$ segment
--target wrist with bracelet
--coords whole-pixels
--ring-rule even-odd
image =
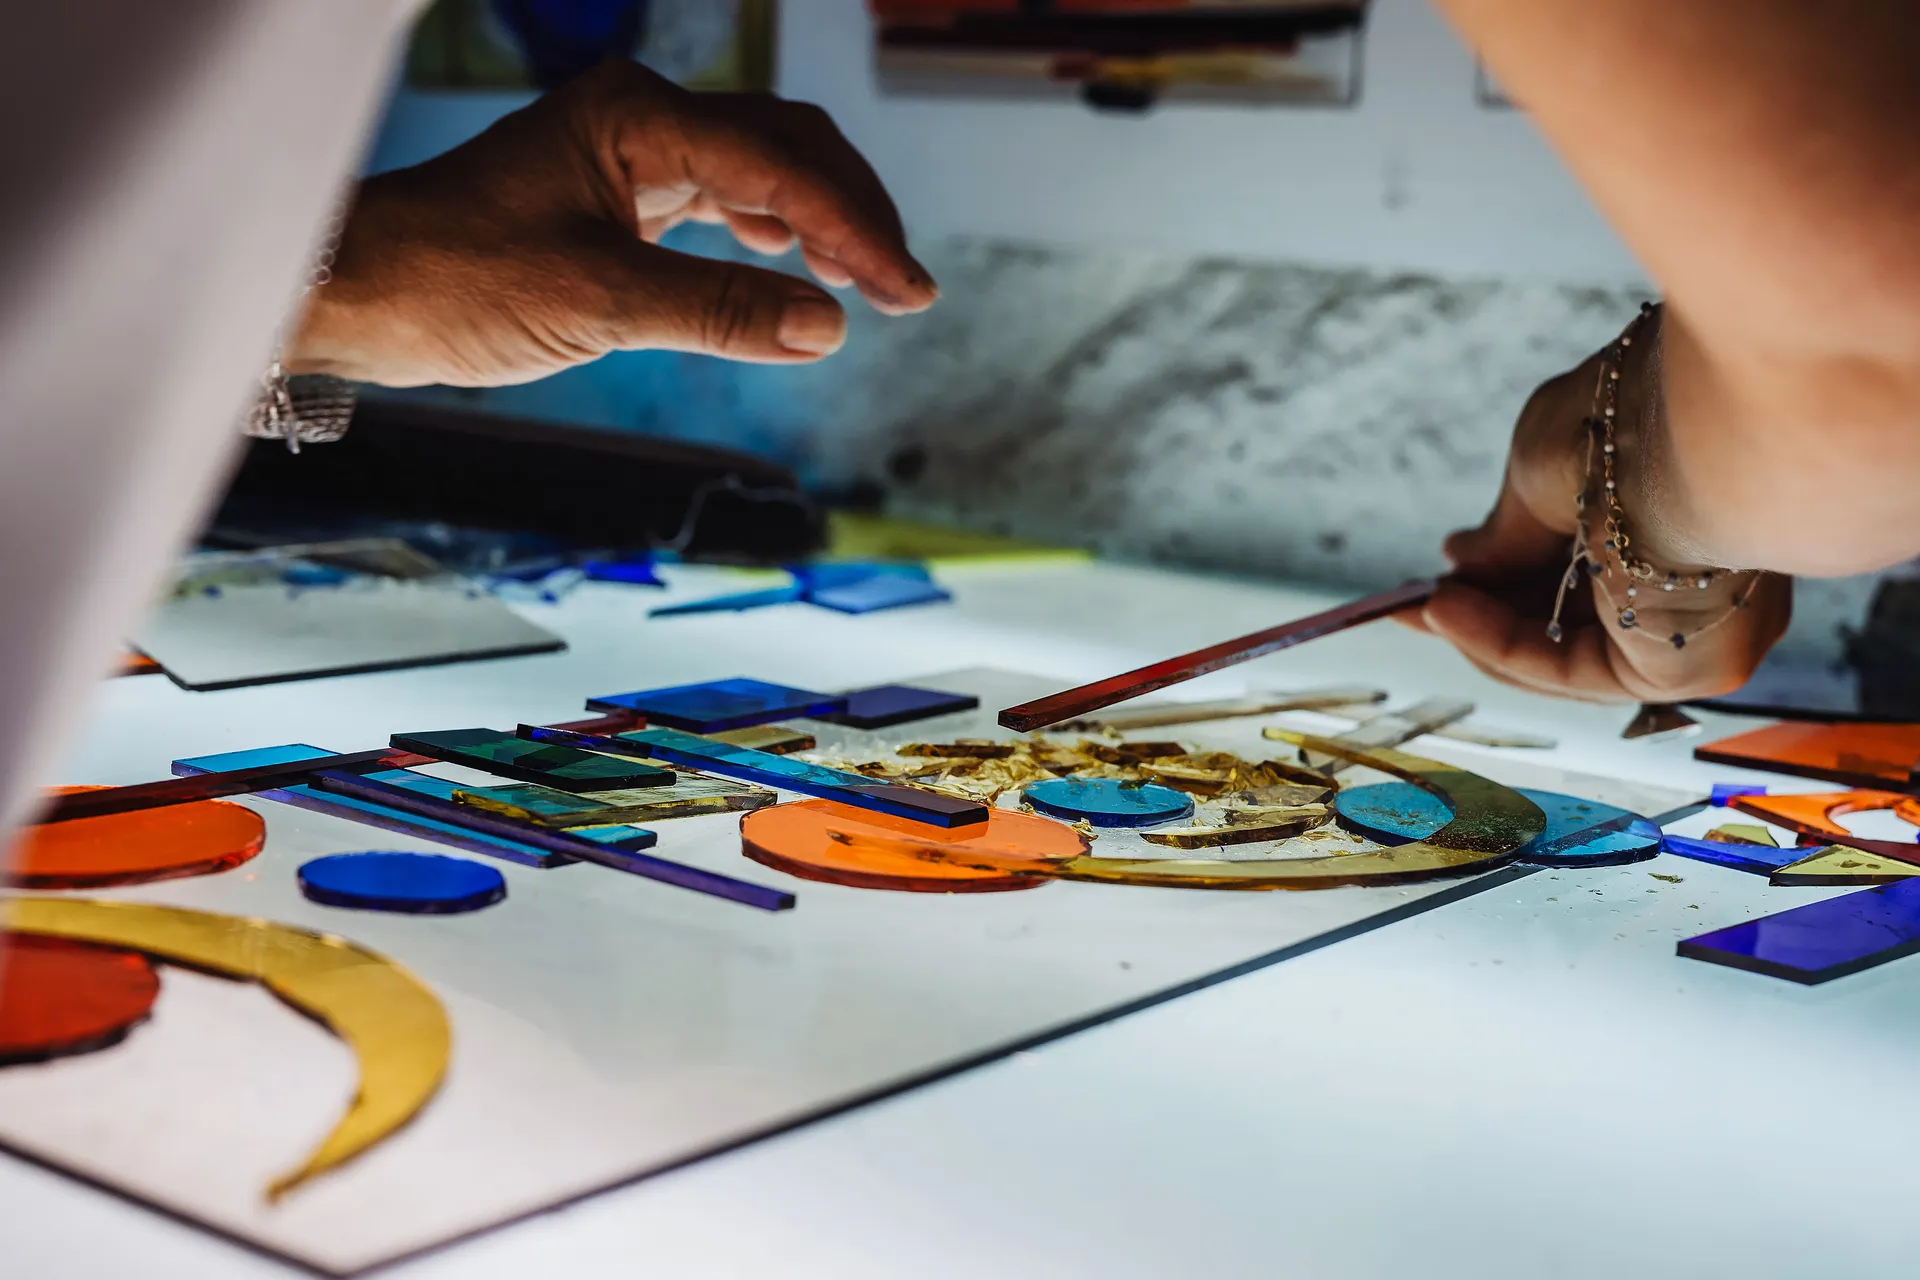
[[[1747,608],[1764,571],[1723,568],[1664,568],[1637,554],[1621,501],[1620,390],[1627,358],[1637,342],[1648,343],[1648,330],[1658,329],[1659,307],[1645,304],[1615,342],[1601,351],[1591,414],[1582,422],[1586,441],[1586,462],[1581,490],[1575,494],[1576,525],[1569,565],[1560,582],[1546,635],[1557,644],[1566,635],[1561,619],[1567,594],[1588,579],[1615,615],[1615,624],[1621,632],[1645,634],[1679,650]],[[1648,627],[1645,612],[1662,607],[1671,593],[1699,593],[1725,586],[1734,592],[1725,609],[1692,631]],[[1654,349],[1646,357],[1639,442],[1646,443],[1662,392],[1658,384],[1658,352]],[[1600,535],[1599,547],[1594,546],[1592,526],[1597,519]],[[1623,586],[1616,597],[1613,586],[1616,573]]]
[[[339,441],[347,431],[358,398],[354,382],[328,374],[288,374],[277,357],[262,375],[260,390],[241,429],[248,437],[283,440],[290,452],[298,453],[302,445]],[[354,194],[351,188],[337,203],[324,232],[302,299],[331,280],[333,263]]]

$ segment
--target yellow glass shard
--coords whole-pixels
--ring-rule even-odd
[[[1770,876],[1771,884],[1783,886],[1869,885],[1892,882],[1920,875],[1920,867],[1876,854],[1840,846],[1813,849],[1808,857],[1780,868]]]
[[[1148,843],[1186,850],[1287,839],[1327,822],[1331,812],[1323,804],[1302,807],[1228,811],[1222,824],[1144,830],[1139,833]]]
[[[424,984],[389,959],[344,940],[264,920],[140,903],[61,898],[17,898],[0,902],[0,928],[119,947],[236,979],[257,982],[294,1009],[318,1021],[350,1046],[358,1063],[359,1087],[344,1116],[302,1164],[273,1180],[265,1191],[269,1201],[369,1149],[412,1119],[441,1086],[451,1053],[451,1029],[442,1005]]]
[[[1756,824],[1727,823],[1708,831],[1704,838],[1709,841],[1752,846],[1779,848],[1778,842],[1766,827]]]

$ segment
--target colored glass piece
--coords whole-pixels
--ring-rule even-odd
[[[486,729],[462,729],[427,733],[395,734],[391,739],[392,745],[435,759],[483,770],[500,776],[575,792],[629,789],[672,785],[675,775],[669,770],[550,744],[532,744],[513,735]]]
[[[1707,832],[1704,838],[1711,841],[1769,848],[1778,848],[1779,844],[1765,825],[1729,823],[1718,826]]]
[[[738,612],[782,604],[799,602],[803,597],[803,591],[796,583],[784,586],[656,607],[649,611],[649,617],[660,617],[717,612]]]
[[[1384,712],[1367,720],[1339,736],[1338,740],[1359,747],[1395,747],[1464,719],[1475,710],[1470,701],[1446,698],[1430,698],[1402,710]],[[1348,767],[1345,760],[1320,753],[1303,753],[1302,761],[1306,766],[1332,776]],[[1280,730],[1263,730],[1263,736],[1273,739]]]
[[[631,827],[618,828],[628,834],[612,842],[598,838],[604,828],[592,828],[593,835],[556,830],[500,817],[471,807],[405,790],[355,775],[322,773],[314,781],[319,788],[384,804],[490,834],[505,835],[644,878],[769,911],[792,908],[793,896],[745,881],[683,865],[639,852],[657,841],[653,832]]]
[[[721,731],[706,735],[730,745],[781,755],[813,749],[817,744],[816,738],[811,734],[782,725],[760,725]]]
[[[1281,840],[1303,833],[1325,823],[1332,813],[1326,806],[1318,804],[1288,808],[1275,808],[1228,813],[1229,820],[1223,824],[1161,829],[1141,832],[1147,842],[1166,847],[1188,850]]]
[[[1877,884],[1906,879],[1920,874],[1920,866],[1841,846],[1831,846],[1814,849],[1808,856],[1780,868],[1770,876],[1771,883],[1780,886],[1828,886]]]
[[[845,698],[746,678],[732,678],[717,681],[588,698],[587,708],[599,711],[627,710],[646,715],[648,723],[693,733],[706,733],[761,725],[787,719],[824,715],[845,709]]]
[[[845,694],[845,709],[818,717],[834,723],[865,729],[877,729],[974,709],[981,704],[977,697],[903,685],[884,685],[850,691]]]
[[[1539,807],[1547,819],[1544,831],[1519,852],[1518,861],[1550,866],[1621,865],[1652,858],[1658,854],[1661,840],[1658,828],[1626,810],[1562,793],[1520,788],[1516,791]],[[1347,789],[1333,799],[1341,826],[1390,847],[1431,836],[1452,816],[1449,808],[1430,793],[1403,781]]]
[[[1920,724],[1783,722],[1695,748],[1695,758],[1715,763],[1833,781],[1852,786],[1875,788],[1910,788],[1915,785],[1914,767],[1920,760]]]
[[[942,893],[1003,891],[1033,888],[1045,882],[1036,872],[1086,853],[1089,840],[1075,829],[1050,820],[1009,810],[991,809],[986,821],[950,835],[928,831],[927,825],[817,799],[789,803],[747,814],[740,825],[744,853],[755,861],[799,877],[859,888]],[[988,869],[960,864],[967,859],[993,858],[997,865]]]
[[[1395,613],[1425,601],[1436,590],[1433,581],[1417,581],[1314,615],[1003,710],[997,720],[1005,728],[1026,732],[1078,716],[1184,681]]]
[[[1138,784],[1110,778],[1064,777],[1029,784],[1022,793],[1023,802],[1043,814],[1069,821],[1084,820],[1103,827],[1139,827],[1169,822],[1190,816],[1195,805],[1189,795],[1155,783]]]
[[[351,797],[323,792],[306,783],[258,793],[264,798],[327,815],[346,818],[392,832],[434,840],[472,852],[541,868],[565,865],[577,859],[517,840],[488,836],[457,826]],[[171,766],[176,773],[187,775],[274,763],[281,759],[301,760],[326,752],[307,744],[282,745],[176,760]],[[379,781],[450,800],[459,784],[403,768],[369,775]]]
[[[1805,856],[1804,850],[1794,849],[1777,849],[1692,838],[1667,834],[1662,837],[1662,851],[1698,861],[1767,876]]]
[[[556,828],[590,827],[757,809],[775,803],[775,792],[732,781],[681,774],[673,787],[575,794],[530,784],[456,790],[451,798],[458,803],[510,818]]]
[[[666,586],[665,581],[658,575],[657,568],[650,556],[642,556],[634,559],[589,560],[581,566],[587,580],[627,585]]]
[[[1730,798],[1731,808],[1807,836],[1843,839],[1851,834],[1836,819],[1846,813],[1891,810],[1911,824],[1920,818],[1920,802],[1911,796],[1886,791],[1853,790],[1841,792],[1764,794],[1742,795]]]
[[[266,1192],[271,1200],[375,1145],[410,1120],[438,1090],[450,1056],[451,1032],[444,1010],[430,990],[385,957],[337,937],[309,932],[266,920],[130,902],[58,898],[28,898],[0,902],[0,928],[124,948],[232,978],[258,982],[284,1002],[329,1029],[349,1046],[358,1062],[359,1080],[345,1114],[300,1166],[272,1180]]]
[[[1651,741],[1674,736],[1683,736],[1700,732],[1700,723],[1676,705],[1668,703],[1647,703],[1641,705],[1637,713],[1622,732],[1622,739]]]
[[[1714,783],[1710,793],[1709,802],[1712,806],[1719,807],[1729,805],[1736,797],[1755,796],[1765,796],[1768,792],[1768,788],[1760,785],[1725,783]]]
[[[117,886],[222,872],[249,860],[262,850],[266,836],[264,820],[250,809],[224,801],[210,800],[24,828],[0,871],[0,883],[32,889],[69,889]]]
[[[91,1052],[117,1043],[149,1016],[161,986],[152,963],[140,953],[27,934],[0,934],[0,1065],[42,1060]]]
[[[1676,947],[1680,956],[1743,969],[1812,986],[1855,973],[1920,951],[1920,880],[1908,880],[1814,903],[1682,941]]]
[[[902,575],[882,574],[860,581],[807,590],[806,598],[809,603],[838,612],[855,615],[914,605],[950,601],[952,593],[932,581]]]
[[[342,755],[317,751],[312,757],[217,773],[213,772],[127,786],[72,789],[57,797],[39,820],[43,824],[121,813],[262,791],[287,783],[298,782],[320,767],[370,771],[400,767],[409,761],[408,753],[386,749]]]
[[[653,758],[762,785],[808,794],[856,807],[945,828],[963,827],[988,820],[986,805],[954,798],[912,786],[876,782],[861,775],[803,761],[742,748],[671,729],[648,729],[606,738],[521,725],[521,733],[536,742],[558,742],[589,750]]]
[[[414,852],[363,852],[332,855],[308,861],[299,868],[298,881],[302,894],[311,901],[331,906],[413,914],[454,914],[477,910],[501,901],[508,895],[505,879],[496,867],[464,859]]]
[[[930,581],[930,573],[925,565],[911,561],[870,561],[840,560],[815,563],[799,563],[786,566],[787,570],[801,587],[808,592],[859,584],[880,577],[890,577],[913,581]]]

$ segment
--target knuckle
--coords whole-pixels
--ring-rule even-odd
[[[720,351],[733,350],[747,341],[754,331],[758,308],[756,294],[748,273],[739,266],[728,264],[719,272],[703,323],[703,339],[710,348]]]

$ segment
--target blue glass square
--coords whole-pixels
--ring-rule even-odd
[[[867,729],[881,728],[977,708],[981,704],[978,697],[909,686],[885,685],[847,692],[845,710],[818,717],[834,723]]]
[[[1669,835],[1662,836],[1662,848],[1666,852],[1694,860],[1770,877],[1779,868],[1807,857],[1812,849],[1791,847],[1780,849]]]
[[[590,698],[586,708],[598,711],[626,710],[644,715],[648,722],[693,733],[709,733],[748,727],[799,717],[817,717],[844,710],[846,698],[741,677],[717,681]]]
[[[952,600],[951,593],[932,581],[899,574],[880,574],[866,579],[838,585],[810,589],[805,598],[814,605],[849,614],[859,614],[912,605]]]
[[[1716,783],[1712,786],[1709,802],[1712,806],[1721,807],[1727,806],[1733,799],[1742,796],[1765,795],[1769,793],[1766,786],[1749,784]]]
[[[1678,943],[1678,955],[1813,985],[1858,972],[1920,951],[1920,880],[1908,880],[1798,907],[1772,916],[1745,922]]]

